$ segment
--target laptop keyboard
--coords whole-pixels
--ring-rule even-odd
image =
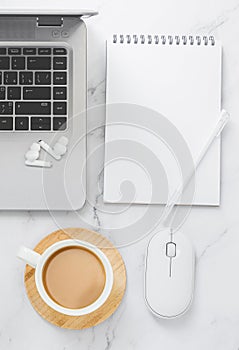
[[[61,47],[0,47],[0,132],[5,131],[39,131],[52,131],[65,130],[67,127],[67,122],[68,104],[67,100],[68,86],[68,49]]]

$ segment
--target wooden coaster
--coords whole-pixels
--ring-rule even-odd
[[[59,241],[67,239],[77,239],[89,242],[101,249],[108,258],[112,266],[114,275],[114,281],[111,293],[106,302],[97,310],[87,315],[81,316],[70,316],[59,313],[48,306],[41,298],[37,290],[35,282],[35,270],[27,264],[25,274],[25,283],[27,294],[32,305],[37,312],[45,319],[58,327],[72,329],[82,329],[95,326],[102,322],[112,315],[118,307],[124,295],[126,286],[126,272],[123,260],[120,254],[110,241],[98,233],[82,228],[68,228],[66,229],[56,231],[44,238],[34,249],[37,252],[41,254],[51,245]]]

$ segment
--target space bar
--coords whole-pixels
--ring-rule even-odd
[[[51,103],[49,102],[16,102],[15,105],[15,114],[18,115],[50,115],[51,113]]]

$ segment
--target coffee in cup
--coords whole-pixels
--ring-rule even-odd
[[[79,309],[88,306],[97,300],[102,293],[104,288],[106,279],[104,267],[99,258],[88,249],[77,246],[71,246],[60,249],[49,257],[44,266],[42,275],[43,283],[45,289],[50,298],[60,305],[66,308]]]
[[[68,239],[55,243],[46,249],[42,255],[26,247],[20,247],[17,256],[35,269],[35,280],[37,289],[41,297],[48,306],[61,313],[72,316],[79,316],[88,314],[98,309],[108,298],[111,292],[114,278],[111,264],[105,254],[95,246],[84,241]]]

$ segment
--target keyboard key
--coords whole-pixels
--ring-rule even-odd
[[[4,87],[0,87],[0,100],[4,100],[5,98],[5,94],[6,88]]]
[[[36,55],[36,48],[23,48],[23,54],[26,55]]]
[[[53,99],[56,100],[65,100],[67,97],[67,92],[66,87],[54,87],[53,90]]]
[[[53,84],[56,85],[66,85],[67,83],[67,79],[66,72],[54,72],[53,75]]]
[[[19,84],[24,85],[32,85],[33,83],[33,73],[31,72],[19,72]]]
[[[31,130],[51,130],[51,118],[49,117],[32,117],[31,120]]]
[[[67,54],[67,50],[64,48],[53,48],[53,54],[56,55],[66,55]]]
[[[13,118],[11,117],[0,117],[0,130],[13,130]]]
[[[13,113],[13,102],[8,102],[0,101],[0,114],[3,115],[12,115]]]
[[[4,84],[7,85],[16,85],[17,83],[17,72],[13,72],[9,71],[10,72],[4,72]]]
[[[61,130],[65,130],[67,126],[66,122],[67,120],[67,118],[65,117],[54,117],[53,120],[53,129],[54,131]]]
[[[53,69],[56,70],[63,70],[67,69],[67,57],[54,57],[53,60]]]
[[[51,69],[51,57],[40,57],[37,56],[33,57],[27,57],[27,69],[30,70],[47,70]]]
[[[51,48],[39,48],[38,50],[38,54],[41,55],[51,55]]]
[[[29,118],[27,117],[16,117],[15,120],[15,130],[25,130],[25,131],[29,129]]]
[[[66,115],[66,102],[54,102],[53,105],[53,114],[56,115]]]
[[[11,55],[21,55],[21,48],[8,48],[8,54]]]
[[[35,115],[50,115],[51,113],[51,103],[49,102],[16,102],[15,105],[15,114],[18,115],[30,115],[28,116]]]
[[[35,75],[35,84],[38,85],[50,85],[51,83],[51,72],[36,72]]]
[[[12,69],[14,70],[18,70],[22,69],[21,70],[25,69],[25,57],[12,57]]]
[[[51,88],[49,87],[24,87],[23,90],[23,99],[28,100],[50,100],[51,98]]]
[[[0,70],[8,70],[10,66],[10,58],[8,57],[0,57]]]
[[[4,48],[0,47],[0,55],[6,55],[6,48]]]
[[[16,100],[21,99],[21,88],[19,87],[8,87],[7,99],[8,98],[10,100]]]
[[[46,42],[43,47],[30,47],[17,47],[20,44],[16,42],[14,47],[0,47],[0,130],[33,131],[53,131],[66,130],[68,123],[67,115],[68,111],[67,97],[68,97],[68,58],[68,50],[64,47],[48,47]]]

